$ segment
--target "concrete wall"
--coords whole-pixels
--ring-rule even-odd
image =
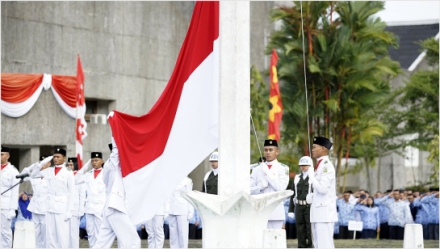
[[[86,99],[98,100],[109,105],[98,107],[99,113],[107,115],[110,110],[116,109],[134,115],[141,115],[147,113],[159,97],[168,81],[188,28],[195,2],[1,2],[1,68],[3,73],[45,73],[65,75],[76,75],[77,54],[80,55],[85,76],[85,93]],[[59,145],[67,149],[68,156],[75,155],[75,121],[67,116],[58,104],[50,90],[43,92],[33,108],[23,117],[11,118],[1,114],[1,144],[14,148],[20,148],[17,163],[20,170],[38,160],[38,155],[52,146]],[[273,2],[251,2],[251,63],[263,70],[265,65],[265,32],[269,35],[273,25],[269,21],[269,10],[273,7]],[[84,141],[84,159],[89,160],[91,151],[102,151],[105,159],[110,155],[107,145],[110,141],[110,126],[106,124],[88,122],[88,136]],[[210,167],[206,159],[190,175],[194,182],[194,189],[201,190],[203,176]],[[28,190],[24,184],[20,190]]]

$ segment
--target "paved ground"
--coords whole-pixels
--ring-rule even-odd
[[[335,247],[338,248],[403,248],[403,240],[397,241],[399,240],[384,240],[362,239],[356,240],[335,240]],[[424,240],[424,248],[439,248],[439,241],[429,240]],[[202,240],[189,240],[189,248],[202,248]],[[297,248],[297,239],[293,240],[287,240],[287,248]],[[87,240],[80,240],[80,248],[88,248],[89,246]],[[148,248],[147,240],[141,240],[141,248]],[[169,240],[165,240],[164,248],[169,248]],[[117,248],[116,240],[112,248]]]

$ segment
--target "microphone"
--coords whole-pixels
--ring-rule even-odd
[[[16,175],[17,180],[18,179],[21,178],[22,179],[27,177],[30,175],[27,173],[24,173]]]

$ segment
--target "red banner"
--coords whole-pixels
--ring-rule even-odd
[[[278,78],[276,66],[278,60],[278,56],[274,48],[272,54],[271,58],[270,75],[271,84],[270,82],[270,92],[269,99],[270,105],[268,125],[268,139],[274,139],[278,141],[280,140],[280,126],[282,118],[282,114],[283,108],[281,98],[280,90],[278,82]]]

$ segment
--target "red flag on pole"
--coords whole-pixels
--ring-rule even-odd
[[[78,169],[81,169],[83,165],[83,140],[87,135],[86,130],[87,124],[85,120],[85,113],[86,109],[85,105],[84,86],[84,75],[79,55],[78,54],[77,65],[77,83],[76,114],[76,155],[78,162]]]
[[[280,90],[278,82],[277,70],[276,67],[278,59],[278,56],[274,48],[271,56],[270,75],[270,81],[271,79],[269,101],[271,105],[269,111],[268,134],[268,139],[274,139],[278,141],[280,140],[280,127],[282,116],[283,107],[282,104]]]

